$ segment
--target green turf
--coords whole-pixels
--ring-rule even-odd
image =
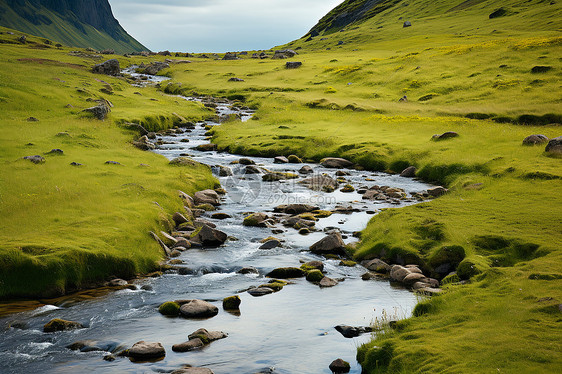
[[[117,124],[134,121],[142,123],[155,130],[168,128],[180,122],[176,114],[188,119],[200,119],[213,113],[200,105],[168,96],[154,88],[136,88],[123,79],[90,73],[91,66],[100,61],[88,58],[70,56],[67,48],[35,49],[43,40],[29,36],[27,45],[2,44],[0,86],[0,234],[0,298],[46,296],[56,295],[106,279],[110,275],[129,277],[152,270],[162,258],[162,251],[147,232],[166,229],[170,214],[182,208],[177,189],[189,193],[214,186],[216,182],[207,166],[180,167],[170,166],[164,157],[137,149],[130,143],[137,134]],[[102,122],[85,116],[80,110],[96,104],[87,99],[106,98],[114,105],[108,118]],[[41,154],[47,161],[43,164],[35,165],[21,157]],[[64,155],[46,154],[56,148],[63,149]],[[106,165],[105,161],[117,161],[122,165]],[[130,60],[120,57],[122,65],[129,64]],[[84,165],[77,167],[70,166],[71,161]],[[27,121],[29,117],[38,118],[38,122]],[[4,34],[3,39],[16,37]]]

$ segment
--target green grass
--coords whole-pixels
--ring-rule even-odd
[[[153,130],[166,129],[180,122],[175,113],[188,119],[200,119],[212,113],[199,105],[167,96],[153,88],[133,88],[126,80],[89,73],[96,60],[69,56],[69,48],[38,50],[31,45],[3,44],[0,65],[3,73],[0,77],[0,228],[0,298],[53,296],[98,283],[111,275],[129,278],[155,269],[162,256],[162,251],[148,234],[151,230],[156,232],[169,226],[169,214],[182,209],[177,189],[189,193],[214,186],[216,182],[207,166],[178,167],[169,165],[166,158],[134,148],[131,142],[137,134],[117,124],[136,120]],[[103,122],[85,117],[80,110],[96,104],[86,100],[102,98],[110,100],[114,106],[108,118]],[[35,165],[21,157],[41,154],[47,159],[44,164]],[[45,154],[55,148],[63,149],[63,156]],[[111,85],[112,95],[100,92]],[[122,165],[105,165],[108,160],[120,162]],[[27,117],[36,117],[40,122],[28,122]],[[82,163],[80,167],[69,166],[71,162]],[[123,66],[132,61],[121,58]],[[40,39],[29,37],[31,41],[41,43]],[[63,131],[69,136],[56,136]]]
[[[562,6],[556,2],[511,0],[501,4],[508,11],[503,17],[488,19],[499,5],[492,1],[421,1],[400,3],[375,16],[345,28],[344,33],[331,30],[308,41],[306,37],[277,48],[298,48],[299,55],[292,60],[304,62],[300,69],[286,70],[285,61],[244,59],[236,61],[219,61],[194,58],[192,64],[172,68],[169,73],[174,79],[173,92],[194,92],[236,97],[257,110],[253,120],[244,123],[230,122],[214,129],[213,141],[222,149],[241,154],[271,156],[294,154],[304,159],[318,160],[327,156],[345,157],[370,170],[396,172],[415,164],[422,179],[449,187],[449,193],[435,200],[397,210],[385,210],[371,220],[354,255],[357,260],[379,256],[391,261],[402,260],[419,264],[430,273],[447,252],[458,265],[458,276],[449,277],[445,294],[419,305],[414,316],[359,349],[358,357],[366,373],[436,373],[511,372],[548,373],[561,371],[560,345],[561,257],[562,221],[560,211],[562,200],[560,158],[545,154],[544,146],[526,147],[520,144],[526,136],[537,133],[552,137],[561,136],[561,34]],[[448,131],[457,131],[460,137],[436,142],[430,137]],[[534,66],[552,66],[550,70],[537,74]],[[460,285],[453,282],[460,279],[470,279],[472,283]],[[413,27],[402,28],[403,20],[411,20]],[[245,82],[227,82],[232,76],[242,78]],[[409,102],[397,102],[405,94]]]

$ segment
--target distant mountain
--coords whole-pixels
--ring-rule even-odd
[[[0,25],[50,39],[70,46],[83,47],[90,47],[98,50],[113,49],[118,53],[124,53],[148,50],[144,46],[128,34],[114,17],[108,0],[0,0]]]

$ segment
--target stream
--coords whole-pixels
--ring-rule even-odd
[[[368,326],[376,321],[408,318],[416,302],[415,294],[403,288],[391,285],[388,280],[361,280],[366,269],[359,265],[348,267],[340,265],[340,260],[323,258],[307,251],[309,246],[326,236],[327,230],[340,229],[346,243],[356,241],[352,234],[365,228],[370,218],[382,208],[393,208],[416,203],[414,199],[389,202],[363,199],[358,192],[345,193],[338,190],[331,193],[314,191],[297,182],[307,176],[288,181],[262,182],[261,175],[244,174],[245,166],[236,163],[241,156],[213,151],[197,151],[194,147],[207,143],[205,126],[219,123],[197,123],[195,129],[157,137],[161,141],[155,152],[170,159],[187,154],[195,160],[210,165],[227,193],[217,211],[232,217],[222,220],[212,219],[209,211],[202,216],[233,238],[216,249],[192,248],[179,256],[186,271],[170,270],[160,277],[136,280],[136,290],[126,289],[78,299],[69,296],[56,303],[0,318],[0,373],[169,373],[185,364],[209,368],[216,374],[249,373],[330,373],[329,364],[339,357],[351,363],[351,373],[361,373],[361,368],[355,359],[357,347],[371,339],[371,334],[367,333],[355,338],[345,338],[333,328],[337,325]],[[251,212],[265,212],[271,215],[275,206],[292,203],[311,204],[327,211],[350,205],[359,211],[349,214],[335,213],[316,222],[316,230],[307,235],[301,235],[297,230],[278,224],[274,229],[242,226],[242,220]],[[264,275],[278,267],[299,267],[302,261],[323,260],[325,275],[341,281],[335,287],[322,288],[301,278],[293,280],[279,292],[255,298],[243,290],[268,282]],[[109,353],[103,351],[81,352],[64,348],[69,344],[86,338],[108,345],[129,347],[140,340],[162,343],[166,351],[165,359],[156,362],[134,363],[124,357],[111,362],[102,359]],[[409,194],[426,190],[429,186],[413,179],[393,175],[346,169],[345,181],[357,189],[375,185],[399,187]],[[209,319],[168,318],[158,313],[158,306],[163,302],[178,299],[204,299],[219,307],[219,315]],[[186,341],[187,335],[200,328],[223,331],[229,335],[199,350],[182,353],[173,352],[170,346]],[[43,333],[42,326],[54,317],[83,323],[88,328],[54,333]],[[277,164],[270,158],[248,157],[259,166],[274,171],[298,173],[303,164]],[[251,118],[251,111],[233,108],[226,102],[217,105],[218,116],[238,112],[243,122]],[[241,298],[240,314],[222,310],[222,299],[236,294]],[[282,241],[282,247],[267,250],[259,249],[261,240],[272,235]],[[336,169],[328,169],[316,164],[308,164],[316,174],[325,173],[335,178]],[[251,266],[257,268],[260,274],[238,274],[237,269]],[[218,165],[229,167],[234,175],[220,178]],[[198,98],[182,98],[186,100],[202,101]]]

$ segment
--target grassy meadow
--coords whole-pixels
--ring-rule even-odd
[[[457,275],[445,279],[444,293],[420,303],[414,315],[358,349],[358,357],[366,373],[491,373],[553,373],[562,370],[560,315],[562,267],[561,158],[544,152],[544,145],[522,146],[522,140],[530,134],[543,134],[550,138],[561,136],[562,110],[562,37],[560,28],[562,5],[556,2],[514,0],[501,3],[507,14],[498,18],[488,18],[500,6],[494,1],[420,1],[400,4],[342,30],[330,30],[307,41],[308,36],[275,49],[294,48],[300,54],[290,60],[303,62],[299,69],[285,69],[285,60],[251,59],[252,51],[233,62],[193,57],[190,64],[173,67],[167,74],[174,79],[163,91],[188,94],[198,93],[237,98],[258,111],[247,123],[229,122],[214,129],[213,141],[222,149],[241,154],[271,156],[295,154],[305,159],[318,160],[327,156],[346,157],[365,169],[397,173],[410,165],[417,166],[419,179],[449,187],[449,193],[435,200],[402,209],[384,211],[371,219],[353,255],[358,259],[380,257],[391,262],[401,259],[420,264],[429,273],[448,247],[463,248]],[[432,135],[455,130],[460,137],[441,141],[431,141]],[[412,21],[412,27],[403,28],[404,20]],[[232,77],[241,78],[244,82],[229,82]],[[398,101],[407,95],[407,103]]]
[[[26,45],[8,43],[20,35],[17,31],[15,35],[1,34],[0,39],[8,42],[0,44],[0,127],[0,298],[54,296],[96,283],[111,276],[128,277],[154,270],[162,257],[162,250],[147,232],[165,229],[171,213],[183,208],[176,190],[190,192],[215,186],[216,181],[204,165],[189,168],[170,166],[164,157],[137,149],[130,143],[139,134],[118,125],[127,122],[141,123],[152,130],[166,129],[181,122],[175,114],[194,121],[213,114],[200,105],[164,95],[155,88],[135,88],[123,79],[89,73],[92,65],[105,60],[90,58],[88,52],[78,57],[68,53],[76,48],[57,48],[44,44],[43,40],[29,36]],[[97,104],[87,99],[108,99],[114,106],[108,118],[103,121],[87,117],[81,110]],[[47,161],[42,164],[33,164],[22,157],[41,154]],[[53,149],[63,149],[64,155],[47,154]],[[131,59],[120,57],[122,67],[132,63]],[[107,165],[105,161],[116,161],[122,165]],[[30,116],[40,121],[27,121]],[[83,166],[70,166],[73,161]]]

